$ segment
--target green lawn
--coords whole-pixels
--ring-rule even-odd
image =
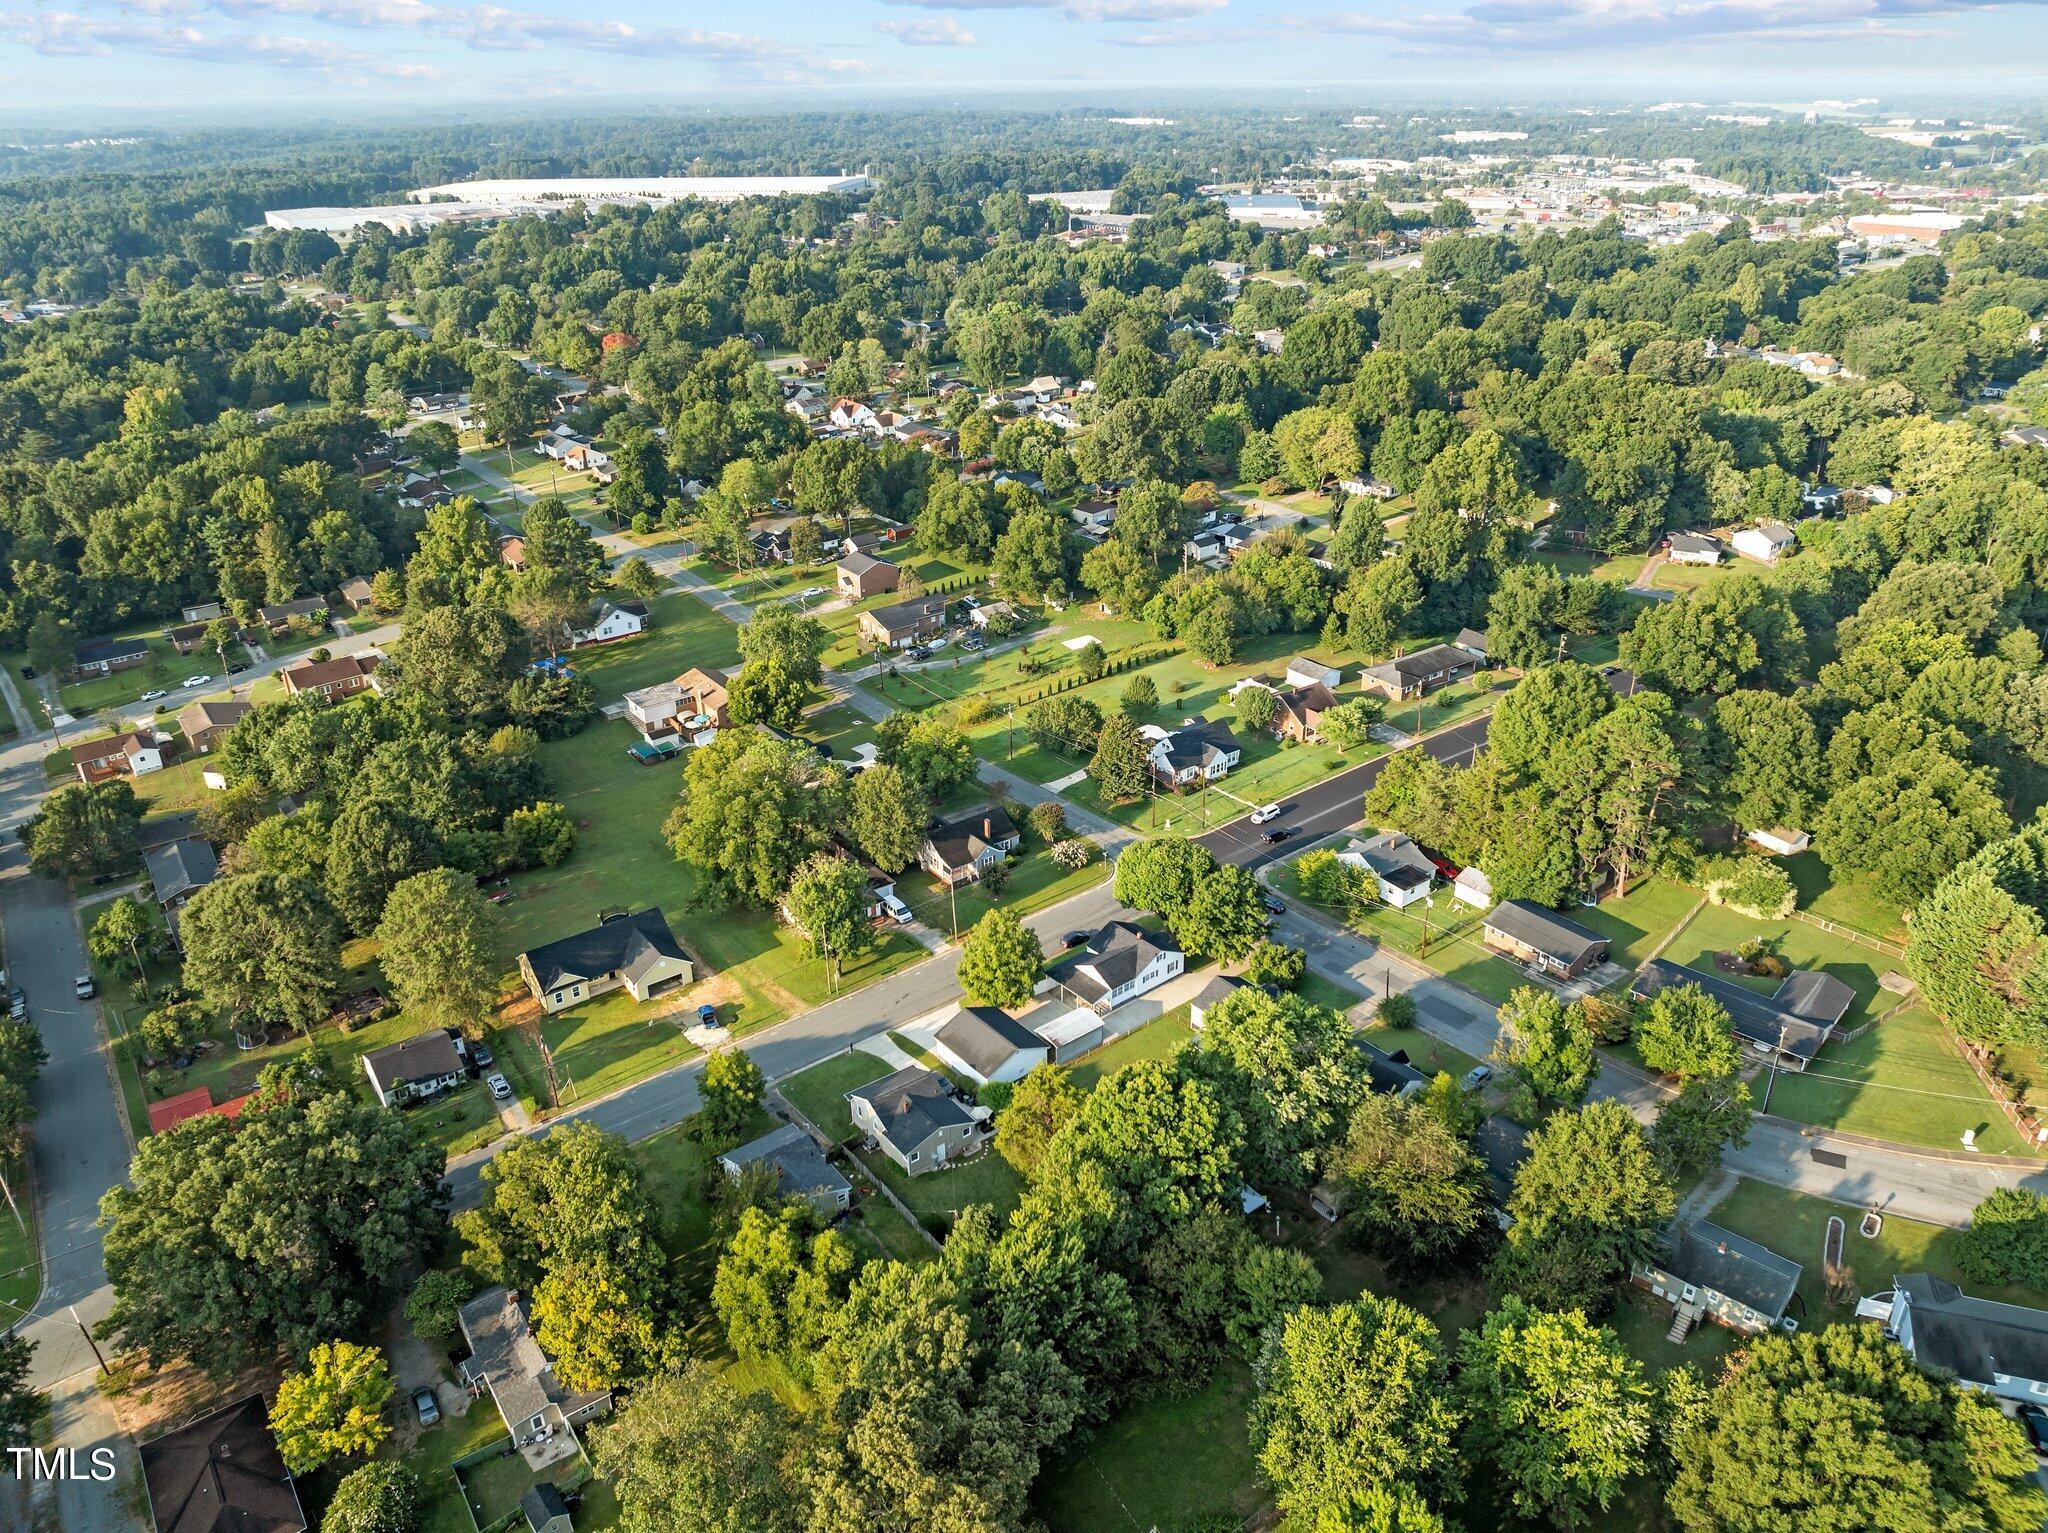
[[[970,1158],[947,1164],[943,1169],[912,1177],[879,1151],[861,1156],[861,1161],[930,1228],[945,1228],[967,1207],[987,1204],[1001,1221],[1018,1206],[1024,1186],[1019,1174],[990,1147]],[[864,1179],[856,1174],[852,1177],[858,1190]]]
[[[1851,1319],[1855,1298],[1840,1304],[1828,1303],[1823,1267],[1825,1230],[1830,1216],[1842,1216],[1847,1226],[1844,1261],[1856,1294],[1869,1295],[1891,1289],[1893,1277],[1927,1271],[1980,1297],[2037,1308],[2048,1303],[2048,1296],[2021,1286],[1986,1288],[1966,1280],[1954,1258],[1961,1232],[1885,1215],[1878,1236],[1866,1239],[1859,1230],[1862,1207],[1851,1207],[1745,1178],[1706,1215],[1711,1221],[1764,1245],[1804,1267],[1793,1311],[1805,1328]]]
[[[41,1288],[39,1248],[36,1237],[36,1214],[32,1183],[23,1164],[1,1167],[14,1198],[13,1211],[0,1199],[0,1330],[20,1319],[33,1304]]]
[[[1569,910],[1568,917],[1608,937],[1611,960],[1632,970],[1648,959],[1699,900],[1698,892],[1666,878],[1653,876],[1639,880],[1623,898],[1604,900],[1597,908]]]
[[[1072,1062],[1067,1068],[1072,1079],[1083,1091],[1091,1091],[1104,1079],[1126,1065],[1149,1059],[1167,1059],[1195,1037],[1189,1025],[1189,1006],[1184,1003]]]
[[[1390,1053],[1404,1052],[1411,1063],[1430,1076],[1445,1072],[1461,1079],[1478,1061],[1473,1057],[1419,1029],[1375,1026],[1366,1030],[1365,1036],[1376,1046]]]
[[[851,1051],[822,1062],[776,1083],[776,1087],[803,1115],[828,1136],[843,1143],[854,1131],[844,1093],[889,1075],[889,1067],[875,1056],[858,1051]]]
[[[956,918],[960,931],[968,929],[993,905],[999,904],[1022,916],[1045,909],[1099,884],[1113,874],[1113,864],[1099,856],[1076,871],[1063,870],[1052,860],[1049,850],[1027,833],[1027,845],[1009,859],[1010,874],[999,895],[992,900],[982,884],[970,884],[951,890],[925,870],[912,867],[899,876],[896,892],[920,921],[942,933],[952,933]]]
[[[1205,1388],[1183,1397],[1141,1402],[1119,1413],[1080,1447],[1048,1463],[1039,1476],[1033,1498],[1034,1508],[1054,1533],[1112,1533],[1116,1530],[1173,1530],[1241,1525],[1256,1515],[1268,1500],[1248,1436],[1247,1415],[1255,1393],[1249,1368],[1233,1360]]]
[[[1892,1011],[1856,1040],[1830,1043],[1804,1073],[1781,1073],[1771,1091],[1770,1111],[1781,1117],[1910,1144],[1959,1150],[1962,1132],[1975,1129],[1978,1147],[1989,1153],[2024,1155],[2031,1153],[1957,1049],[1945,1026],[1927,1009],[1914,1004]]]
[[[1714,972],[1713,954],[1732,951],[1751,938],[1761,938],[1794,969],[1821,969],[1850,986],[1857,996],[1843,1020],[1844,1028],[1854,1028],[1875,1010],[1882,1011],[1890,999],[1880,1000],[1879,976],[1900,964],[1882,951],[1798,921],[1760,921],[1708,904],[1683,926],[1664,951],[1665,959]],[[1742,977],[1738,981],[1764,993],[1775,991],[1781,981]]]
[[[162,633],[162,622],[129,628],[108,637],[145,640],[151,653],[148,663],[109,674],[62,683],[60,690],[60,704],[75,718],[88,718],[103,709],[128,709],[146,690],[171,690],[181,703],[190,699],[178,691],[178,682],[190,675],[219,673],[220,661],[210,649],[180,656]]]
[[[438,1425],[422,1432],[410,1451],[400,1455],[391,1441],[379,1455],[401,1459],[421,1478],[425,1504],[420,1533],[474,1533],[474,1525],[452,1468],[454,1462],[508,1435],[501,1417],[487,1394],[460,1416],[445,1415]]]
[[[1580,551],[1561,548],[1545,548],[1534,553],[1531,558],[1568,574],[1590,575],[1602,579],[1628,583],[1638,575],[1646,558],[1641,555],[1627,554],[1610,556],[1593,550]]]
[[[650,627],[642,634],[615,643],[576,650],[569,659],[574,668],[592,683],[601,704],[614,701],[623,693],[676,677],[693,666],[731,668],[738,662],[738,628],[692,595],[675,594],[655,598],[649,605]]]
[[[1907,939],[1900,905],[1876,892],[1868,875],[1832,873],[1818,853],[1810,850],[1782,862],[1793,879],[1799,908],[1816,916],[1873,936],[1900,943]]]
[[[561,866],[515,876],[499,942],[508,989],[515,985],[514,960],[520,950],[587,928],[607,907],[658,905],[697,965],[696,983],[674,999],[674,1016],[693,1019],[698,1003],[715,1003],[725,1025],[743,1033],[820,1003],[833,993],[825,963],[811,957],[802,941],[768,912],[699,906],[704,886],[700,873],[675,859],[660,834],[682,776],[675,760],[642,766],[626,753],[637,734],[623,722],[606,722],[542,748],[558,795],[580,827],[577,851]],[[504,1033],[507,1062],[529,1100],[544,1100],[544,1075],[533,1033],[537,1027],[553,1050],[565,1100],[587,1100],[696,1055],[675,1020],[665,1020],[621,991]],[[844,970],[840,994],[924,957],[924,950],[904,935],[888,934],[875,952]]]
[[[1364,999],[1361,992],[1312,970],[1306,973],[1300,985],[1296,987],[1296,993],[1310,1002],[1347,1014]]]

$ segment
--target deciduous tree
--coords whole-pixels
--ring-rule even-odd
[[[340,973],[341,925],[321,889],[301,880],[265,871],[225,877],[197,892],[180,915],[180,939],[185,951],[184,983],[233,1017],[281,1021],[307,1032],[330,1012]]]
[[[404,879],[392,889],[377,929],[381,968],[405,1009],[439,1024],[475,1029],[489,1017],[497,993],[496,914],[470,877],[441,867]]]
[[[791,1420],[770,1394],[740,1391],[694,1360],[681,1372],[662,1375],[639,1386],[614,1422],[592,1434],[597,1469],[618,1495],[621,1533],[796,1533],[800,1523],[798,1499],[786,1476],[796,1463],[798,1440]]]
[[[285,1465],[295,1474],[308,1474],[335,1458],[371,1454],[391,1431],[382,1414],[395,1389],[388,1365],[378,1349],[340,1340],[314,1345],[303,1368],[287,1372],[279,1383],[270,1411],[270,1425]]]
[[[1009,907],[999,907],[984,914],[962,941],[957,978],[970,1004],[1016,1008],[1028,1001],[1044,968],[1044,953],[1037,935],[1025,927]]]
[[[1651,1069],[1684,1081],[1731,1076],[1740,1062],[1740,1053],[1726,1008],[1697,985],[1682,985],[1661,990],[1644,1005],[1633,1032],[1644,1064]]]

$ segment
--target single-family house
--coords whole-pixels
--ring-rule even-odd
[[[1495,903],[1489,876],[1481,869],[1474,865],[1461,869],[1453,883],[1453,896],[1457,901],[1481,910],[1489,910]]]
[[[1575,978],[1606,958],[1610,944],[1605,936],[1554,911],[1524,899],[1505,899],[1495,906],[1482,923],[1482,938],[1488,946],[1541,972],[1559,978]]]
[[[1334,691],[1340,687],[1342,679],[1342,668],[1306,657],[1299,656],[1290,660],[1283,676],[1283,685],[1290,688],[1322,687]]]
[[[1191,1029],[1196,1032],[1202,1031],[1211,1010],[1236,992],[1247,987],[1248,982],[1236,976],[1218,975],[1209,980],[1190,1002],[1189,1016]]]
[[[1528,1143],[1529,1131],[1503,1114],[1489,1114],[1482,1118],[1472,1137],[1472,1149],[1482,1163],[1488,1182],[1497,1225],[1504,1230],[1513,1222],[1506,1213],[1517,1173],[1530,1154]]]
[[[149,1104],[147,1110],[149,1131],[152,1135],[162,1133],[184,1122],[201,1117],[219,1117],[236,1121],[253,1095],[246,1093],[220,1103],[214,1103],[210,1088],[202,1085]]]
[[[1411,1063],[1404,1052],[1389,1052],[1370,1042],[1362,1033],[1352,1033],[1351,1040],[1364,1060],[1369,1088],[1375,1092],[1404,1098],[1421,1092],[1429,1083],[1431,1077]]]
[[[352,614],[371,610],[375,604],[372,581],[366,577],[357,576],[345,581],[338,590],[337,596],[342,607]]]
[[[1707,534],[1686,532],[1672,534],[1667,541],[1668,559],[1674,564],[1712,567],[1720,564],[1725,556],[1725,550],[1719,539]]]
[[[1453,645],[1469,653],[1483,665],[1490,661],[1492,654],[1490,638],[1487,633],[1467,627],[1460,629],[1453,639]]]
[[[144,851],[144,859],[155,902],[166,912],[180,910],[191,896],[217,879],[219,875],[219,863],[213,848],[207,841],[188,836]]]
[[[151,1517],[156,1533],[303,1533],[308,1525],[293,1479],[282,1460],[262,1397],[253,1395],[140,1445],[140,1465]]]
[[[951,888],[979,880],[986,868],[1002,860],[1021,843],[1021,834],[1008,812],[998,804],[986,803],[932,822],[920,852],[919,864]]]
[[[1922,1366],[1953,1377],[1961,1385],[2008,1400],[2039,1404],[2048,1401],[2048,1311],[1974,1297],[1941,1277],[1924,1273],[1895,1276],[1891,1291],[1861,1300],[1856,1315],[1881,1322],[1886,1334]]]
[[[219,602],[203,602],[181,608],[181,620],[186,623],[204,623],[212,621],[225,615],[224,605]]]
[[[787,1124],[719,1156],[719,1163],[729,1178],[737,1180],[747,1168],[758,1165],[772,1168],[784,1195],[806,1199],[826,1220],[849,1208],[852,1185],[831,1163],[807,1131],[795,1124]]]
[[[1276,706],[1271,730],[1277,738],[1306,743],[1318,740],[1322,715],[1341,701],[1331,687],[1320,682],[1274,693]]]
[[[1366,477],[1339,479],[1337,488],[1349,496],[1388,500],[1395,498],[1399,492],[1392,484]]]
[[[164,637],[179,655],[191,654],[205,644],[209,623],[196,621],[177,625],[164,631]]]
[[[217,701],[193,702],[178,711],[176,721],[190,751],[203,754],[212,751],[235,725],[251,711],[252,704],[239,698]]]
[[[325,627],[328,615],[328,604],[325,598],[314,596],[258,607],[255,612],[256,623],[274,634],[282,633],[297,620],[317,627]]]
[[[902,1169],[915,1177],[982,1149],[991,1115],[986,1108],[970,1108],[945,1078],[928,1069],[911,1065],[846,1093],[853,1123]]]
[[[1420,698],[1473,674],[1481,663],[1476,655],[1454,645],[1438,644],[1366,669],[1361,677],[1365,688],[1394,701]]]
[[[1396,832],[1384,832],[1365,840],[1353,840],[1347,849],[1337,854],[1339,861],[1370,873],[1374,879],[1381,902],[1395,909],[1403,909],[1427,897],[1434,886],[1436,868],[1430,858],[1406,835]]]
[[[444,1029],[434,1028],[405,1040],[362,1055],[362,1065],[379,1102],[388,1107],[397,1107],[416,1099],[429,1098],[460,1086],[465,1076],[464,1065],[449,1034]]]
[[[1764,827],[1747,830],[1743,838],[1749,843],[1768,853],[1779,856],[1795,856],[1805,851],[1811,843],[1810,834],[1803,830],[1785,827]]]
[[[1727,1010],[1734,1033],[1760,1055],[1775,1055],[1780,1068],[1802,1070],[1812,1061],[1856,998],[1851,986],[1822,971],[1795,970],[1768,996],[1716,974],[1657,958],[1642,964],[1631,983],[1630,998],[1646,1001],[1664,989],[1694,984]]]
[[[1117,501],[1108,499],[1086,499],[1077,503],[1070,514],[1072,519],[1083,531],[1100,535],[1106,534],[1112,529],[1117,513]]]
[[[471,1355],[461,1364],[462,1381],[469,1389],[487,1388],[505,1426],[531,1468],[538,1469],[581,1453],[573,1428],[611,1409],[610,1390],[575,1392],[565,1388],[533,1334],[529,1318],[518,1297],[502,1286],[492,1286],[462,1306],[457,1316]]]
[[[1041,1037],[997,1007],[963,1005],[936,1031],[932,1050],[946,1063],[980,1084],[1018,1081],[1037,1065],[1051,1062],[1051,1048]]]
[[[147,664],[151,653],[148,642],[139,638],[117,638],[88,641],[77,646],[70,669],[74,675],[106,675]]]
[[[785,401],[784,409],[808,426],[814,426],[827,419],[831,408],[819,393],[802,392],[793,395]]]
[[[900,583],[900,571],[897,565],[856,550],[843,556],[835,567],[836,584],[839,597],[849,601],[858,601],[880,593],[896,590]]]
[[[367,689],[381,691],[375,674],[382,657],[374,651],[358,655],[339,656],[325,661],[307,661],[288,667],[280,673],[288,696],[310,695],[327,702],[337,701]]]
[[[595,607],[591,625],[574,633],[572,647],[586,647],[614,642],[638,635],[644,631],[648,618],[646,603],[636,600],[621,601],[602,601]]]
[[[2029,425],[2019,425],[2008,428],[2001,436],[2001,441],[2010,446],[2019,447],[2039,447],[2048,448],[2048,427]]]
[[[1049,967],[1040,988],[1056,988],[1071,1005],[1087,1007],[1104,1015],[1129,1001],[1137,998],[1185,972],[1185,956],[1168,938],[1152,936],[1130,922],[1112,921]]]
[[[937,633],[944,627],[946,604],[945,598],[923,598],[862,612],[858,617],[856,627],[860,640],[872,649],[896,649],[905,648]]]
[[[1680,1336],[1703,1318],[1752,1336],[1774,1328],[1782,1321],[1803,1272],[1802,1265],[1706,1220],[1695,1220],[1666,1229],[1657,1259],[1632,1263],[1631,1281],[1672,1304],[1675,1312],[1674,1329]]]
[[[1843,491],[1837,486],[1826,484],[1818,484],[1801,489],[1801,510],[1811,516],[1834,516],[1843,509]]]
[[[827,419],[830,425],[841,430],[866,432],[876,429],[877,419],[874,410],[861,401],[850,397],[842,397],[833,401],[827,414]]]
[[[1241,760],[1241,747],[1228,727],[1220,722],[1200,721],[1170,729],[1146,725],[1141,731],[1149,745],[1147,764],[1156,780],[1175,788],[1223,779]]]
[[[498,549],[500,562],[516,572],[524,569],[526,560],[526,551],[523,537],[516,535],[509,535],[499,538]]]
[[[1063,1010],[1049,1004],[1026,1021],[1034,1035],[1048,1047],[1052,1064],[1063,1064],[1100,1046],[1106,1039],[1106,1028],[1102,1016],[1088,1007],[1074,1007]]]
[[[994,626],[1010,622],[1018,617],[1017,609],[1009,602],[999,600],[980,603],[968,610],[969,623],[977,629],[986,630]]]
[[[586,931],[523,952],[518,959],[521,975],[545,1011],[554,1013],[622,987],[636,1000],[643,1002],[688,986],[695,970],[658,908],[649,907],[636,912],[613,914]]]
[[[1773,565],[1796,545],[1796,536],[1790,528],[1779,522],[1767,521],[1753,527],[1745,528],[1735,533],[1730,541],[1736,553],[1765,565]]]
[[[625,693],[626,716],[650,744],[679,738],[693,746],[707,743],[730,722],[727,710],[729,675],[724,671],[706,667],[693,667],[675,679]]]
[[[75,773],[82,782],[91,784],[122,776],[142,776],[161,770],[164,764],[161,741],[152,730],[133,730],[122,734],[73,746],[69,752]]]

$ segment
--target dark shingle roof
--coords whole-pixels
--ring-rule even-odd
[[[153,1517],[158,1533],[300,1533],[306,1525],[300,1502],[269,1427],[262,1398],[255,1395],[142,1445],[139,1451]]]
[[[1504,1209],[1511,1195],[1516,1174],[1529,1155],[1528,1130],[1502,1115],[1494,1114],[1483,1118],[1473,1135],[1472,1149],[1484,1164],[1494,1202]]]
[[[1427,1085],[1428,1076],[1404,1059],[1398,1060],[1390,1053],[1378,1047],[1355,1033],[1352,1040],[1363,1056],[1371,1089],[1377,1092],[1398,1093],[1409,1087]]]
[[[1587,955],[1605,953],[1609,938],[1570,919],[1527,900],[1509,899],[1501,901],[1485,919],[1484,924],[1529,947],[1567,964],[1574,963]]]
[[[1014,821],[1002,806],[991,803],[933,822],[927,838],[947,868],[971,866],[987,847],[1016,839],[1021,835]]]
[[[1474,657],[1466,651],[1451,645],[1436,644],[1370,668],[1374,674],[1395,673],[1407,681],[1424,680],[1456,667],[1472,665]]]
[[[562,981],[587,980],[614,972],[628,974],[654,957],[682,960],[686,958],[659,909],[651,907],[530,950],[524,954],[542,990],[556,989]]]
[[[838,569],[860,576],[874,569],[886,566],[887,562],[864,552],[856,550],[841,557],[837,565]]]
[[[1044,1041],[1000,1009],[992,1007],[963,1006],[938,1031],[935,1039],[979,1074],[988,1076],[1006,1064],[1020,1051],[1045,1051]]]
[[[1667,1231],[1666,1244],[1670,1251],[1674,1274],[1692,1283],[1711,1288],[1773,1319],[1780,1317],[1796,1289],[1803,1269],[1800,1264],[1703,1219]]]
[[[405,1040],[373,1051],[363,1057],[364,1067],[385,1091],[408,1082],[431,1080],[463,1070],[452,1040],[442,1029],[435,1028]]]
[[[75,663],[81,665],[125,658],[138,654],[145,654],[149,651],[146,641],[139,639],[108,639],[88,641],[77,646],[74,656]]]
[[[1087,943],[1046,970],[1049,978],[1073,992],[1097,1001],[1134,979],[1159,953],[1177,951],[1170,942],[1153,938],[1137,926],[1116,920],[1105,925],[1089,938]]]
[[[554,1518],[570,1516],[568,1505],[559,1488],[552,1482],[542,1481],[528,1488],[520,1498],[519,1508],[531,1533],[541,1533]]]
[[[852,1190],[849,1181],[828,1161],[807,1132],[795,1124],[786,1124],[763,1136],[723,1154],[720,1161],[739,1168],[759,1163],[776,1166],[783,1190],[794,1195]]]
[[[1812,1059],[1826,1040],[1835,1018],[1824,1022],[1798,1015],[1780,1000],[1799,974],[1789,978],[1774,996],[1766,996],[1716,974],[1655,958],[1641,966],[1632,985],[1632,993],[1640,997],[1652,996],[1665,989],[1694,984],[1723,1006],[1728,1013],[1734,1033],[1750,1043],[1764,1044],[1807,1061]]]
[[[2048,1380],[2048,1312],[1979,1298],[1930,1273],[1895,1277],[1894,1287],[1909,1300],[1912,1352],[1917,1362],[1954,1374],[1958,1378],[1989,1386],[1995,1374],[2031,1380]]]
[[[885,1138],[905,1155],[916,1150],[935,1133],[975,1121],[963,1105],[950,1094],[947,1082],[933,1071],[913,1065],[848,1093],[849,1098],[868,1102],[880,1120]]]
[[[156,899],[160,903],[209,885],[218,876],[219,864],[212,846],[202,840],[182,839],[144,851],[145,861]]]
[[[1214,760],[1240,753],[1241,746],[1229,728],[1224,724],[1200,720],[1196,724],[1182,726],[1171,731],[1163,741],[1165,758],[1175,771],[1188,767],[1207,767]]]

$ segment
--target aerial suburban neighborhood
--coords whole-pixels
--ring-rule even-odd
[[[823,38],[769,37],[783,15],[624,19],[460,7],[197,4],[15,18],[0,77],[31,92],[0,150],[0,989],[0,1529],[39,1533],[1406,1533],[1567,1528],[1604,1533],[2019,1533],[2048,1526],[2048,128],[2040,101],[1908,108],[1851,83],[1811,105],[1705,65],[1686,102],[1600,91],[1377,102],[1360,37],[1422,67],[1421,14],[1290,19],[1232,4],[850,6]],[[1458,57],[1613,54],[1662,33],[1634,12],[1475,7],[1440,41]],[[889,94],[881,82],[952,59],[1067,68],[1150,70],[1143,92]],[[1792,49],[1819,33],[1902,50],[1885,28],[1712,8],[1648,22]],[[180,92],[261,76],[305,105],[150,115]],[[1235,49],[1288,84],[1210,93],[1202,57]],[[518,60],[548,117],[480,105]],[[689,99],[652,70],[782,95]]]

